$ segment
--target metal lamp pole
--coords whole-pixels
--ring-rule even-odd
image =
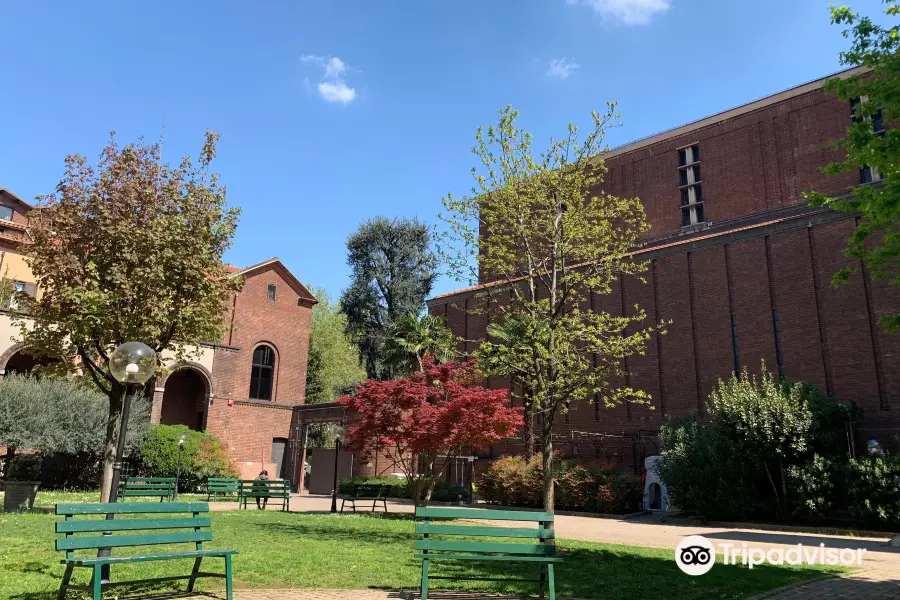
[[[186,438],[186,434],[181,434],[178,438],[178,454],[175,487],[173,494],[173,502],[177,500],[178,495],[180,478],[182,458]]]
[[[119,431],[113,465],[113,472],[107,502],[114,505],[117,501],[118,490],[120,483],[127,429],[133,398],[142,385],[152,376],[156,368],[156,353],[148,346],[139,342],[126,342],[116,348],[109,358],[109,369],[115,379],[126,386],[126,393],[123,404]],[[106,564],[101,567],[101,582],[109,582],[110,565]],[[109,557],[111,548],[99,548],[98,557]],[[106,513],[106,520],[114,520],[114,513]],[[102,535],[111,535],[112,531],[105,531]]]
[[[338,476],[339,460],[339,454],[341,450],[343,434],[343,422],[342,420],[338,428],[338,435],[336,436],[335,451],[335,457],[333,479],[333,487],[331,508],[330,513],[337,513]]]

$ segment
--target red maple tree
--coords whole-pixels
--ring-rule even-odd
[[[414,501],[418,505],[427,505],[437,482],[447,466],[465,451],[489,448],[496,441],[514,434],[523,421],[521,409],[510,406],[507,390],[490,390],[478,385],[479,378],[475,370],[475,361],[453,361],[437,364],[428,356],[423,363],[423,370],[403,379],[384,381],[367,380],[357,387],[355,395],[342,397],[338,401],[352,416],[345,435],[345,448],[368,456],[382,448],[392,448],[396,464],[405,475]]]

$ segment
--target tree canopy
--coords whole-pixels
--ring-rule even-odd
[[[854,105],[854,121],[844,138],[837,142],[837,148],[846,151],[846,159],[827,165],[822,171],[831,175],[849,171],[862,173],[864,184],[854,187],[849,194],[831,197],[818,193],[807,194],[813,206],[826,206],[847,212],[860,214],[855,230],[849,239],[846,254],[857,265],[837,271],[832,284],[838,286],[847,281],[852,273],[864,268],[863,276],[870,276],[877,280],[886,279],[891,285],[900,286],[900,130],[884,127],[900,120],[900,25],[886,26],[875,23],[870,17],[860,15],[845,6],[831,8],[832,24],[846,25],[843,36],[851,39],[851,48],[840,53],[841,65],[868,67],[870,71],[851,78],[834,78],[826,82],[825,89]],[[900,332],[900,311],[882,315],[882,323],[889,332]],[[885,0],[887,17],[900,16],[900,1]]]
[[[437,260],[431,249],[431,237],[426,226],[414,219],[401,219],[391,220],[380,217],[364,222],[348,240],[348,263],[352,269],[350,286],[344,290],[341,299],[341,308],[347,316],[347,331],[358,346],[360,361],[364,366],[369,379],[389,379],[395,376],[395,367],[383,357],[384,346],[394,323],[407,315],[417,315],[422,312],[436,276]]]
[[[307,376],[306,401],[309,404],[331,402],[351,390],[365,378],[365,371],[359,364],[358,351],[347,334],[347,319],[339,304],[333,303],[325,290],[314,286],[307,286],[319,302],[312,309]]]
[[[167,350],[182,358],[200,343],[220,340],[226,299],[240,288],[240,280],[228,277],[222,261],[223,253],[231,245],[240,210],[227,207],[225,189],[209,168],[215,154],[217,135],[208,131],[196,165],[186,156],[176,168],[161,161],[161,142],[118,145],[113,134],[94,168],[80,155],[67,156],[65,173],[55,192],[39,198],[39,209],[33,213],[28,261],[41,293],[34,298],[23,298],[21,304],[28,317],[19,321],[23,342],[35,353],[61,358],[61,364],[74,372],[82,371],[111,399],[107,424],[103,498],[107,498],[124,389],[109,373],[108,362],[111,351],[125,341],[141,341],[160,353]]]
[[[521,423],[521,410],[509,405],[507,390],[487,390],[476,383],[480,380],[473,361],[462,363],[454,361],[436,364],[430,356],[423,360],[423,369],[407,378],[384,381],[367,381],[358,387],[354,395],[343,397],[339,401],[352,416],[346,435],[346,449],[370,454],[384,447],[392,448],[398,467],[406,476],[412,496],[418,506],[427,504],[437,482],[447,466],[466,449],[485,449],[502,438],[513,434]]]
[[[604,114],[593,113],[593,128],[581,139],[578,128],[570,123],[566,137],[552,141],[542,153],[534,151],[530,134],[516,126],[518,113],[508,106],[501,111],[498,124],[477,132],[474,152],[481,161],[481,169],[472,169],[476,180],[471,195],[460,198],[449,195],[444,199],[446,232],[442,239],[442,252],[453,274],[467,282],[488,281],[475,303],[504,338],[488,336],[476,353],[485,373],[504,376],[521,384],[527,411],[541,417],[540,437],[543,460],[545,510],[554,509],[552,431],[556,415],[567,410],[570,403],[598,397],[609,406],[625,401],[648,402],[649,394],[625,384],[624,358],[642,354],[652,329],[642,326],[646,313],[636,305],[620,315],[599,310],[590,302],[593,296],[610,294],[623,277],[639,277],[648,266],[632,254],[650,227],[639,199],[613,197],[600,189],[606,169],[600,155],[605,134],[619,119],[612,102]]]

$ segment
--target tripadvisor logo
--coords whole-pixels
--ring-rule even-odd
[[[780,565],[823,565],[853,567],[862,566],[866,548],[836,548],[826,547],[823,542],[816,546],[806,546],[798,544],[792,546],[772,547],[768,549],[729,542],[718,543],[724,565],[741,565],[752,569],[763,564]],[[716,560],[717,549],[707,538],[697,535],[684,537],[675,550],[676,563],[683,573],[693,576],[702,575],[710,571]]]
[[[685,537],[677,546],[675,552],[675,560],[678,567],[685,573],[692,576],[698,576],[707,573],[715,563],[716,551],[712,543],[703,536],[694,535]]]

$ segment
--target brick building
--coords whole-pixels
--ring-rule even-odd
[[[311,312],[316,299],[276,257],[246,268],[229,267],[231,277],[243,277],[245,286],[231,299],[223,319],[227,327],[223,338],[189,349],[190,360],[177,362],[172,355],[162,355],[166,373],[152,382],[151,423],[183,424],[197,430],[208,430],[226,445],[243,476],[250,478],[266,467],[272,476],[279,476],[289,457],[285,457],[294,406],[304,403]],[[0,276],[12,282],[15,289],[31,294],[41,293],[25,260],[28,214],[33,208],[7,190],[0,187]],[[17,340],[18,331],[12,324],[11,314],[16,308],[9,298],[0,298],[0,375],[10,372],[30,372],[37,362]]]
[[[673,319],[667,335],[651,338],[645,355],[627,360],[628,384],[650,392],[654,409],[629,403],[612,409],[581,402],[557,422],[560,453],[605,460],[631,467],[656,450],[655,436],[664,415],[704,415],[706,399],[717,381],[743,366],[758,373],[761,359],[788,379],[808,381],[842,401],[855,400],[866,410],[860,437],[888,443],[900,429],[900,335],[888,336],[879,325],[880,316],[900,308],[900,291],[863,273],[838,289],[830,287],[833,273],[849,263],[843,251],[856,216],[808,207],[801,194],[815,190],[835,195],[845,193],[851,185],[872,181],[870,170],[828,178],[819,167],[842,157],[829,143],[841,137],[852,120],[851,106],[825,93],[821,79],[611,150],[604,157],[609,170],[602,190],[614,195],[639,197],[653,226],[639,255],[650,262],[646,285],[630,278],[621,280],[610,295],[592,296],[592,307],[619,314],[636,303],[647,311],[649,323]],[[430,313],[446,316],[452,331],[470,340],[484,337],[485,318],[465,313],[475,302],[481,285],[429,299]],[[492,455],[519,451],[511,440],[493,448]],[[859,70],[848,70],[842,76],[858,75]]]

